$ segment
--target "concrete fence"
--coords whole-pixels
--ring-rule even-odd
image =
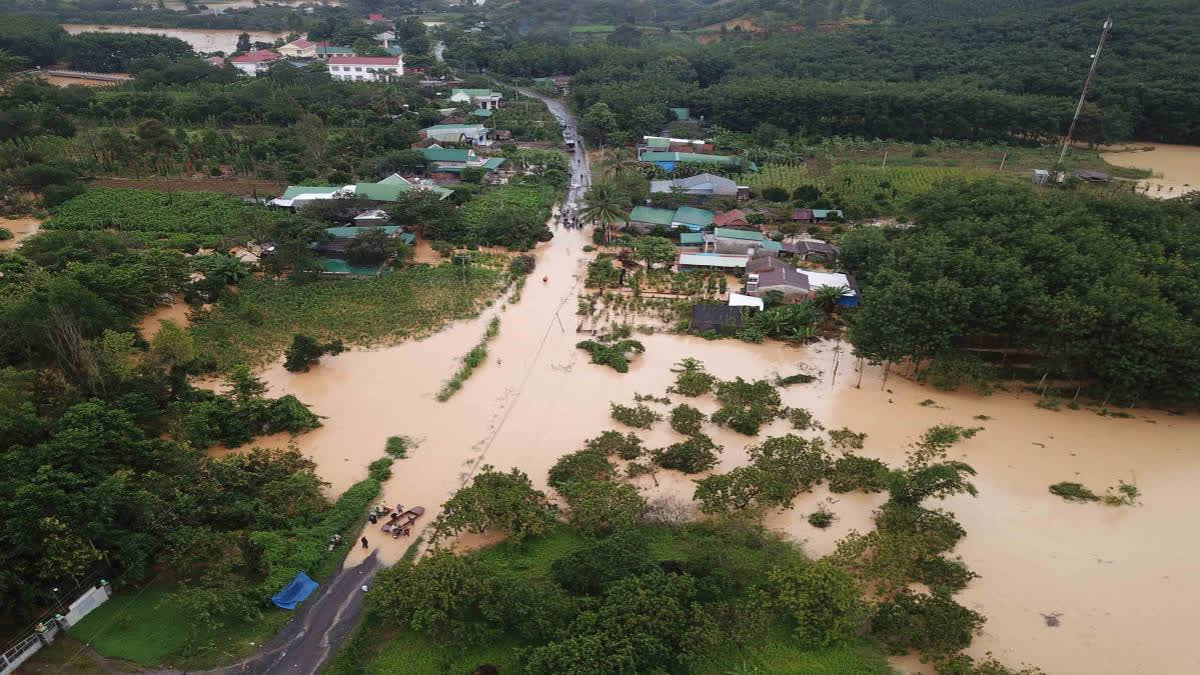
[[[31,633],[12,644],[0,655],[0,675],[8,675],[43,647],[52,643],[59,633],[73,625],[94,609],[105,602],[110,596],[110,588],[106,582],[102,581],[99,585],[90,588],[69,605],[66,615],[57,614],[38,623]]]

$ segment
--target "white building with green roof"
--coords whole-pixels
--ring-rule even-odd
[[[409,181],[398,174],[392,175],[376,183],[362,183],[340,186],[289,186],[280,197],[270,200],[269,205],[287,208],[301,207],[306,203],[318,200],[345,199],[357,197],[379,202],[395,202],[401,194],[414,190],[429,190],[443,199],[451,194],[453,190],[422,182]]]
[[[450,100],[455,103],[474,103],[478,108],[487,109],[495,109],[499,107],[503,97],[502,93],[489,89],[465,88],[454,88],[451,92]]]

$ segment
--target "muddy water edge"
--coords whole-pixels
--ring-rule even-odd
[[[63,23],[62,27],[67,33],[74,35],[85,32],[138,33],[174,37],[189,43],[197,52],[212,52],[221,51],[227,53],[235,52],[238,36],[243,32],[248,32],[251,41],[271,43],[280,38],[285,37],[286,33],[259,31],[243,31],[235,29],[161,28],[118,25],[78,24]]]
[[[721,378],[821,373],[822,380],[781,390],[786,405],[807,408],[830,429],[845,426],[868,434],[864,454],[898,465],[909,442],[938,422],[985,428],[951,451],[977,468],[978,498],[954,498],[940,505],[955,512],[969,534],[955,551],[980,575],[957,599],[989,617],[983,634],[969,651],[976,656],[991,651],[1008,664],[1031,663],[1054,673],[1200,672],[1198,656],[1181,648],[1200,581],[1189,573],[1200,547],[1185,536],[1188,515],[1200,511],[1200,495],[1189,487],[1200,480],[1200,461],[1193,451],[1200,436],[1200,420],[1141,411],[1134,419],[1110,419],[1085,410],[1054,412],[1035,408],[1033,398],[1001,393],[988,397],[936,392],[893,375],[882,388],[878,369],[868,368],[858,389],[853,360],[841,358],[836,382],[830,381],[839,345],[824,342],[803,349],[777,343],[759,345],[664,334],[640,336],[647,349],[626,375],[589,363],[586,354],[576,348],[576,298],[582,287],[586,234],[559,229],[553,241],[538,248],[538,265],[517,304],[496,304],[475,319],[454,323],[429,338],[378,350],[349,352],[326,360],[308,374],[289,374],[279,362],[261,372],[273,395],[294,394],[326,418],[324,427],[301,436],[260,439],[260,445],[282,446],[292,442],[315,460],[332,497],[366,476],[366,465],[380,456],[387,436],[405,434],[417,441],[408,458],[397,462],[382,494],[385,501],[430,509],[418,528],[429,524],[439,506],[483,464],[522,469],[544,490],[547,470],[561,454],[578,449],[584,440],[617,425],[609,417],[609,401],[630,403],[635,392],[663,396],[673,379],[671,365],[686,356],[696,357]],[[767,519],[770,526],[787,532],[815,556],[826,555],[849,529],[868,530],[880,496],[832,495],[836,523],[826,532],[810,527],[804,517],[830,495],[821,488]],[[1046,491],[1051,483],[1075,480],[1100,491],[1120,480],[1135,481],[1143,493],[1142,506],[1121,508],[1066,503]],[[433,397],[495,315],[501,319],[500,334],[489,344],[489,357],[453,398],[441,404]],[[718,471],[746,463],[746,446],[766,436],[788,433],[786,422],[777,422],[755,440],[721,429],[712,436],[724,449]],[[637,480],[648,498],[670,495],[691,501],[692,477],[663,472]],[[364,533],[385,562],[397,561],[412,541],[387,539],[370,527]],[[641,436],[656,448],[681,439],[663,422]],[[710,414],[717,407],[711,397],[689,402]],[[922,669],[914,660],[896,662],[905,671]],[[1043,615],[1059,615],[1059,627],[1048,627]],[[357,564],[362,552],[357,547],[346,564]]]

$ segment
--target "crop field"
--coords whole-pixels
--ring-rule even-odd
[[[451,265],[436,267],[418,266],[373,279],[356,281],[336,280],[302,284],[258,278],[242,280],[234,303],[221,303],[191,328],[201,358],[223,370],[240,363],[259,365],[279,356],[295,332],[302,332],[321,340],[342,339],[347,345],[368,346],[392,343],[429,334],[447,321],[473,316],[500,290],[504,276],[499,270],[475,264],[467,280],[460,280],[461,270]]]
[[[249,207],[228,196],[205,192],[162,192],[146,190],[107,188],[97,188],[86,192],[57,207],[48,228],[83,230],[114,229],[121,231],[205,234],[219,235],[229,233],[239,226],[242,215]]]

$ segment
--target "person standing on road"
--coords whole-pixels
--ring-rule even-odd
[[[361,543],[364,550],[368,548],[368,541],[366,537],[365,536],[361,538]]]

